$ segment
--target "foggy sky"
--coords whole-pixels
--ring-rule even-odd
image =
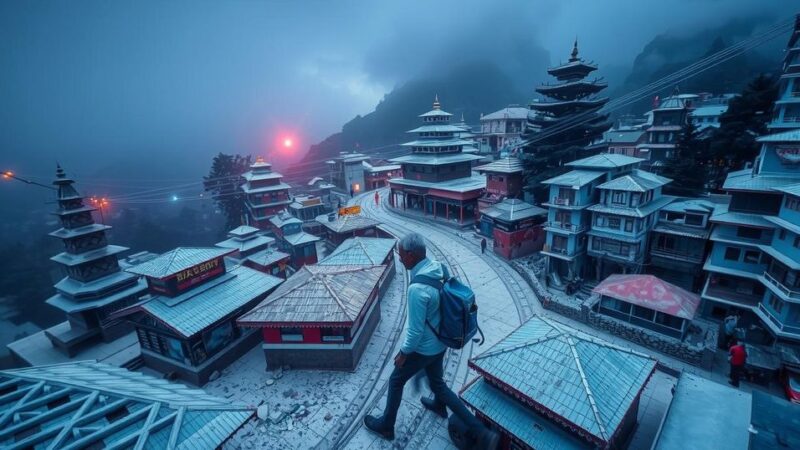
[[[574,38],[580,40],[581,54],[607,67],[626,67],[649,40],[659,33],[682,33],[754,15],[785,18],[792,13],[791,2],[774,0],[454,1],[418,1],[142,2],[81,1],[6,1],[0,3],[0,167],[22,174],[50,179],[56,159],[87,183],[102,179],[104,169],[135,168],[128,178],[144,183],[151,178],[183,178],[202,175],[212,155],[220,151],[260,154],[279,160],[293,157],[274,153],[276,138],[288,133],[296,136],[299,152],[337,130],[355,115],[368,113],[395,85],[466,61],[483,60],[500,62],[515,82],[526,84],[529,93],[545,73],[524,73],[532,60],[546,65],[567,59]]]

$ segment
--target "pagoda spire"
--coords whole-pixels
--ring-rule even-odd
[[[570,62],[578,61],[579,60],[578,55],[579,51],[578,50],[578,40],[576,36],[571,54]]]
[[[440,103],[438,98],[438,94],[435,94],[435,98],[433,104],[433,110],[439,110],[440,108]]]

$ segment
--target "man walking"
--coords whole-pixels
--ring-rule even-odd
[[[446,346],[438,340],[432,329],[437,329],[440,321],[438,290],[430,286],[412,282],[408,289],[407,327],[403,344],[394,361],[395,367],[390,377],[385,410],[382,417],[366,416],[364,422],[366,428],[387,440],[393,440],[395,423],[405,383],[416,374],[424,370],[435,399],[421,398],[422,405],[442,417],[447,418],[447,407],[462,420],[469,429],[469,437],[478,443],[478,448],[495,449],[499,441],[499,435],[485,427],[466,407],[453,391],[449,389],[443,378],[443,362]],[[442,280],[444,273],[441,263],[426,257],[426,249],[423,237],[415,232],[404,237],[398,245],[399,258],[404,267],[410,271],[410,279],[421,276]]]
[[[743,343],[740,339],[736,339],[730,349],[728,358],[730,363],[730,377],[729,384],[735,387],[739,387],[739,381],[744,372],[744,367],[746,363],[747,354]]]
[[[480,242],[481,253],[484,254],[487,246],[487,241],[485,237],[483,237]]]

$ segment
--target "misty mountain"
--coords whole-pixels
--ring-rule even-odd
[[[736,20],[719,27],[686,34],[665,33],[657,36],[645,45],[642,51],[636,56],[629,74],[623,82],[611,91],[612,99],[634,91],[661,78],[684,68],[735,43],[746,39],[759,31],[760,19],[746,21]],[[677,86],[682,93],[710,92],[716,94],[740,92],[745,85],[760,73],[769,73],[778,70],[782,54],[780,50],[785,43],[784,39],[776,39],[761,48],[749,51],[721,63],[704,72],[680,82]],[[647,97],[633,104],[623,112],[642,113],[650,109],[654,95],[666,96],[673,92],[675,85],[665,87],[658,93]]]
[[[487,114],[513,103],[520,103],[532,96],[522,92],[502,69],[493,64],[476,62],[461,65],[438,77],[419,78],[401,85],[386,95],[373,112],[363,116],[358,116],[346,123],[339,132],[312,146],[302,161],[286,173],[287,177],[300,181],[309,179],[315,175],[324,172],[324,160],[337,156],[340,151],[356,150],[380,157],[398,157],[399,145],[412,139],[406,132],[420,125],[419,115],[431,109],[434,96],[438,94],[443,110],[453,114],[452,122],[459,122],[463,113],[467,123],[474,125],[478,123],[481,113]]]

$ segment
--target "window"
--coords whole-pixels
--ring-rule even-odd
[[[796,236],[794,240],[793,245],[796,248],[800,248],[800,236]]]
[[[685,218],[685,224],[687,225],[698,226],[702,226],[703,222],[703,216],[694,214],[687,214]]]
[[[612,310],[621,312],[625,314],[630,314],[631,308],[631,304],[617,299],[612,298],[604,297],[601,305],[606,308]]]
[[[614,217],[609,217],[608,220],[608,228],[619,229],[620,227],[620,218]]]
[[[731,247],[727,247],[725,251],[724,258],[726,260],[734,261],[738,261],[740,256],[741,252],[739,248]]]
[[[298,327],[285,327],[280,329],[281,337],[282,342],[303,342],[303,336],[302,329]]]
[[[771,294],[770,295],[769,300],[769,304],[772,309],[778,314],[779,314],[783,311],[782,310],[784,303],[782,300],[775,296]]]
[[[613,191],[612,194],[612,203],[619,204],[624,204],[625,200],[624,192]]]
[[[635,207],[639,205],[640,201],[640,198],[641,194],[637,193],[635,193],[631,195],[631,206]]]
[[[633,230],[633,222],[635,222],[631,219],[626,219],[625,222],[625,231],[628,232],[632,232]]]
[[[640,306],[633,304],[632,315],[638,318],[650,321],[654,321],[654,311],[650,309]]]
[[[163,354],[169,357],[178,361],[183,361],[184,355],[182,344],[179,340],[172,338],[166,337],[162,337],[165,346]]]
[[[234,339],[234,330],[231,322],[227,322],[204,334],[203,338],[206,348],[208,354],[214,353]]]
[[[323,342],[345,342],[347,338],[349,333],[347,328],[340,327],[338,328],[321,328],[321,337]]]
[[[758,264],[760,259],[761,254],[759,251],[751,250],[747,250],[744,254],[744,262],[754,264]]]
[[[740,237],[750,239],[760,239],[762,235],[762,231],[761,229],[746,227],[737,227],[737,236]]]
[[[786,230],[784,229],[780,229],[779,234],[779,239],[781,240],[785,240],[786,236]]]
[[[655,316],[655,323],[667,327],[678,330],[682,329],[683,319],[660,312],[657,312]]]

